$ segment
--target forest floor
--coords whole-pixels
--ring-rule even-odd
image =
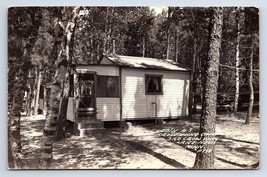
[[[199,115],[191,119],[179,119],[170,121],[166,121],[161,125],[156,125],[152,123],[145,123],[135,122],[127,123],[126,129],[114,128],[104,129],[101,133],[95,136],[87,137],[70,136],[60,141],[54,143],[52,168],[59,169],[155,169],[187,169],[193,167],[195,158],[195,150],[189,147],[181,140],[170,140],[170,136],[163,136],[166,131],[173,133],[197,133],[199,125]],[[232,116],[218,115],[216,119],[216,135],[217,139],[215,147],[215,169],[249,169],[258,167],[254,165],[259,161],[259,119],[256,113],[248,126],[244,124],[245,113],[240,113],[236,116]],[[39,163],[41,155],[41,142],[45,116],[39,115],[35,117],[21,117],[21,124],[22,156],[24,162],[24,168],[31,169],[36,169],[40,168]]]

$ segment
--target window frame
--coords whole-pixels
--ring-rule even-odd
[[[101,75],[97,75],[96,90],[97,88],[96,93],[96,98],[119,98],[120,96],[120,88],[119,88],[120,86],[119,81],[120,83],[119,78],[119,76],[102,75]],[[118,94],[117,92],[116,96],[108,96],[108,85],[107,87],[108,83],[108,78],[110,78],[111,77],[116,78],[118,86],[117,84],[117,86]],[[105,77],[105,90],[106,88],[105,92],[105,96],[99,96],[98,93],[98,84],[99,76],[101,77]]]
[[[151,74],[145,74],[145,95],[163,95],[163,75]],[[160,91],[156,92],[148,92],[148,77],[155,77],[160,78]]]

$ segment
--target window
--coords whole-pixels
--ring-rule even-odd
[[[147,95],[159,95],[163,94],[162,89],[162,75],[145,75],[146,92]]]
[[[119,97],[119,77],[115,76],[108,76],[98,75],[97,78],[97,97]]]

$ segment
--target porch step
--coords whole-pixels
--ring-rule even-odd
[[[79,134],[80,137],[95,136],[101,135],[105,133],[105,128],[88,128],[86,129],[79,129],[80,133]]]
[[[94,116],[98,113],[96,112],[89,111],[83,112],[78,111],[78,116],[81,117],[90,116]]]
[[[82,129],[95,128],[102,128],[104,127],[104,123],[102,121],[96,120],[93,120],[89,121],[84,121],[77,123],[78,125],[78,129]]]
[[[78,108],[79,113],[80,112],[85,112],[83,111],[88,112],[86,111],[91,112],[95,112],[96,110],[96,108],[92,107],[88,108]]]
[[[81,122],[93,120],[97,120],[95,115],[93,116],[81,116],[83,117],[79,116],[76,121],[79,122]]]

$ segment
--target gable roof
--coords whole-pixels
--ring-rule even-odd
[[[101,61],[100,60],[100,64],[107,64],[110,60],[113,64],[121,66],[136,68],[151,69],[174,70],[185,71],[187,71],[189,70],[178,66],[177,67],[177,63],[171,60],[167,60],[152,58],[141,57],[127,56],[120,55],[108,56],[105,55]]]

